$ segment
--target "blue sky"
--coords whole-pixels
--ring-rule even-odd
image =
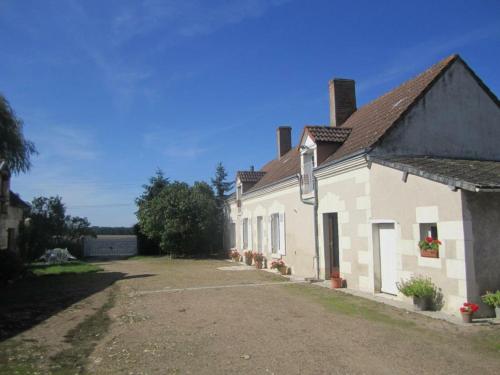
[[[141,185],[160,167],[169,178],[191,182],[210,179],[218,161],[222,161],[232,177],[237,169],[246,169],[253,163],[257,168],[276,156],[275,127],[291,124],[295,143],[304,124],[326,124],[328,120],[328,100],[327,81],[333,77],[354,78],[357,83],[358,106],[380,95],[450,54],[458,52],[498,96],[500,89],[500,2],[495,0],[471,1],[363,1],[247,0],[233,1],[207,0],[159,1],[0,0],[0,39],[3,49],[0,65],[0,90],[24,120],[26,136],[35,142],[39,150],[30,172],[13,178],[13,189],[28,201],[37,195],[61,195],[71,215],[87,216],[94,225],[132,225],[135,221],[133,200],[141,191]]]

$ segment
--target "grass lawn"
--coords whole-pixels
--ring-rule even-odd
[[[70,262],[70,263],[54,265],[38,264],[33,264],[28,267],[35,275],[40,276],[50,275],[71,274],[76,274],[94,272],[102,271],[102,268],[92,264],[80,261]]]

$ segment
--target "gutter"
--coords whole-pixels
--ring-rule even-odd
[[[315,279],[319,280],[320,269],[319,264],[319,249],[318,226],[318,190],[317,178],[313,175],[313,188],[314,194],[313,201],[307,200],[303,198],[302,185],[302,176],[299,172],[295,175],[298,179],[299,187],[299,196],[302,203],[308,205],[312,205],[314,209],[313,211],[313,215],[315,247],[315,253],[314,260],[316,268],[315,273]]]

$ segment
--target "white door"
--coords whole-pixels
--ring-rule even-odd
[[[380,259],[381,267],[380,266],[381,274],[381,291],[387,293],[397,295],[397,288],[396,284],[397,280],[397,273],[396,268],[397,264],[396,257],[396,236],[394,224],[379,224]]]

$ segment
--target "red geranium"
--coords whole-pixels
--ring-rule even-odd
[[[477,304],[465,302],[461,308],[460,306],[460,312],[462,313],[466,313],[470,314],[474,313],[479,310],[479,306]]]
[[[429,236],[430,237],[426,237],[425,241],[430,244],[431,243],[433,242],[433,238]]]

